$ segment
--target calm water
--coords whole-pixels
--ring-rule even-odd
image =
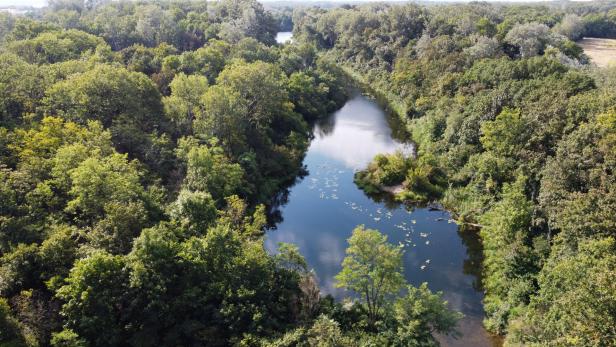
[[[276,36],[276,42],[280,44],[292,41],[292,32],[278,32]]]
[[[492,346],[490,337],[481,326],[483,315],[481,301],[483,296],[478,287],[481,259],[480,245],[473,232],[459,232],[456,223],[450,222],[448,213],[427,208],[407,208],[391,202],[379,202],[365,195],[353,182],[353,171],[364,168],[377,153],[389,153],[399,150],[411,150],[401,140],[397,140],[395,123],[388,118],[377,104],[363,96],[359,95],[348,101],[344,107],[314,127],[314,138],[304,160],[309,174],[290,189],[287,203],[280,208],[282,220],[275,229],[266,234],[267,249],[274,250],[279,241],[297,244],[309,264],[316,271],[323,292],[341,298],[349,294],[334,287],[334,277],[340,270],[348,238],[355,227],[360,224],[375,228],[388,235],[389,242],[404,245],[404,269],[407,280],[415,286],[427,281],[432,291],[443,291],[452,308],[461,311],[466,315],[459,327],[464,336],[457,340],[444,337],[438,337],[444,346]]]

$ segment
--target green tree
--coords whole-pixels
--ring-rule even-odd
[[[23,289],[30,289],[38,286],[41,272],[41,258],[39,253],[37,244],[33,243],[28,245],[21,243],[10,252],[4,253],[0,259],[0,295],[3,297],[11,297],[17,294]]]
[[[10,306],[5,298],[0,298],[0,341],[7,346],[23,347],[28,346],[26,339],[21,330],[19,322],[13,317]]]
[[[282,70],[274,65],[258,61],[250,64],[242,63],[236,63],[226,68],[217,78],[217,84],[224,87],[228,87],[237,92],[242,100],[245,100],[247,108],[244,116],[246,121],[253,127],[257,129],[262,129],[268,127],[276,115],[284,115],[292,110],[293,105],[289,102],[287,88],[287,79]]]
[[[526,197],[524,190],[526,180],[525,176],[519,176],[514,184],[506,184],[503,189],[502,199],[483,215],[481,220],[484,226],[481,231],[484,248],[484,259],[485,273],[484,286],[488,292],[484,302],[488,318],[484,321],[489,330],[501,333],[505,331],[511,310],[528,302],[529,296],[534,289],[533,284],[535,274],[537,270],[536,257],[533,251],[530,231],[533,208],[532,204]]]
[[[171,95],[163,99],[166,114],[173,122],[180,134],[189,135],[192,130],[192,125],[195,115],[196,109],[200,104],[201,97],[208,90],[208,82],[206,77],[195,75],[186,75],[180,72],[173,80],[170,84]]]
[[[396,336],[397,342],[401,345],[414,345],[421,346],[438,345],[433,337],[433,333],[458,335],[455,329],[458,321],[464,317],[460,312],[452,311],[447,307],[447,301],[443,301],[441,292],[434,294],[428,289],[427,283],[422,283],[419,287],[407,286],[407,293],[396,301],[394,305],[394,315],[398,325]]]
[[[616,275],[616,244],[613,237],[581,241],[576,253],[571,252],[568,245],[558,240],[550,257],[538,277],[539,290],[537,296],[533,297],[527,309],[511,325],[511,330],[506,341],[515,344],[520,344],[532,346],[546,345],[573,346],[610,346],[616,339],[616,284],[613,279]]]
[[[155,86],[145,75],[109,65],[98,65],[93,69],[81,74],[72,75],[67,80],[59,82],[49,88],[46,92],[43,111],[49,114],[55,114],[82,124],[91,119],[100,121],[107,128],[121,116],[140,122],[139,126],[152,127],[162,114],[162,106],[159,94]]]
[[[353,340],[343,335],[338,323],[324,315],[318,317],[310,328],[306,333],[308,344],[315,347],[341,347],[346,346],[346,347],[354,345]]]
[[[244,178],[244,171],[240,165],[232,162],[228,158],[221,147],[217,146],[216,141],[211,142],[209,146],[195,144],[194,139],[182,139],[177,150],[179,156],[186,162],[187,170],[184,185],[188,190],[209,192],[215,200],[220,202],[224,198],[237,193],[241,192],[242,183]]]
[[[209,193],[201,191],[192,191],[184,189],[178,195],[177,199],[171,208],[170,214],[173,219],[179,222],[182,227],[194,234],[204,234],[209,226],[210,226],[216,221],[217,213],[215,202]]]
[[[77,262],[66,280],[66,284],[57,290],[56,296],[64,303],[61,310],[67,326],[83,338],[97,346],[111,346],[119,344],[127,339],[125,321],[126,309],[129,303],[125,300],[129,292],[128,284],[129,280],[125,260],[120,256],[113,256],[104,252],[97,252]]]
[[[51,228],[49,237],[44,240],[38,250],[42,265],[42,269],[41,280],[46,281],[50,280],[55,277],[58,278],[63,278],[67,276],[74,263],[77,258],[77,230],[67,225],[58,225]]]
[[[481,126],[482,135],[480,140],[486,150],[493,151],[498,155],[511,157],[519,153],[526,141],[525,134],[528,130],[527,122],[521,116],[519,110],[504,109],[496,118],[494,121],[490,121],[484,122]]]
[[[265,11],[263,5],[255,0],[225,0],[216,4],[214,10],[218,17],[224,20],[221,26],[220,35],[223,38],[231,42],[236,42],[244,36],[252,37],[267,44],[275,44],[275,34],[278,28],[274,19],[271,13]]]
[[[19,169],[28,173],[32,177],[41,180],[48,178],[53,168],[56,154],[60,148],[78,143],[87,151],[96,151],[107,156],[113,152],[110,132],[105,130],[99,122],[90,121],[84,126],[56,117],[45,117],[39,122],[26,129],[16,129],[10,147],[19,159]]]
[[[616,179],[613,173],[616,168],[616,155],[613,149],[616,144],[616,113],[608,112],[591,118],[589,122],[582,123],[577,129],[563,138],[556,150],[556,155],[548,160],[543,171],[543,179],[539,196],[541,205],[546,212],[550,227],[560,231],[561,238],[574,247],[578,240],[597,235],[606,236],[615,236],[616,216],[613,212],[616,207]]]
[[[51,346],[56,347],[87,347],[87,343],[81,338],[73,331],[69,329],[65,329],[58,333],[54,333],[51,340]]]
[[[67,203],[66,212],[78,214],[84,220],[92,220],[104,214],[107,204],[115,202],[124,204],[140,200],[144,193],[140,180],[140,174],[137,168],[137,162],[128,162],[127,155],[116,154],[101,158],[88,158],[70,172],[71,188],[68,193],[72,199]]]
[[[530,57],[542,54],[547,45],[555,42],[556,38],[553,37],[547,25],[535,22],[519,24],[514,26],[507,33],[505,37],[505,42],[517,46],[519,49],[519,54],[523,57]]]
[[[396,294],[401,288],[404,282],[402,271],[402,252],[399,248],[387,243],[387,237],[376,230],[366,229],[362,226],[357,226],[348,240],[349,246],[346,251],[347,255],[342,264],[342,271],[336,275],[336,286],[357,292],[367,306],[369,324],[373,325],[383,312],[387,295]]]
[[[222,144],[233,153],[239,153],[246,150],[248,122],[245,115],[248,111],[246,100],[241,98],[239,93],[227,87],[216,85],[208,89],[202,98],[202,106],[197,113],[194,126],[196,135],[207,138],[215,137],[221,140]]]
[[[13,54],[4,53],[0,55],[0,126],[13,126],[22,123],[22,114],[27,113],[34,112],[43,94],[45,85],[41,83],[42,75],[38,67],[27,63],[19,57]]]
[[[110,128],[114,145],[121,152],[126,152],[130,153],[161,172],[166,172],[160,168],[159,160],[166,158],[160,150],[162,143],[150,134],[167,128],[160,94],[154,84],[146,75],[110,65],[99,65],[83,73],[72,75],[68,78],[53,85],[46,90],[41,111],[51,115],[55,115],[80,124],[86,124],[88,120],[96,120],[102,123],[105,128]]]
[[[102,49],[106,44],[102,38],[74,29],[63,31],[45,32],[32,39],[11,42],[8,46],[9,51],[14,52],[25,60],[32,64],[55,63],[70,60],[77,59],[84,55],[93,54],[97,48]]]

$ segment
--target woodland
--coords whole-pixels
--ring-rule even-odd
[[[357,85],[387,103],[408,131],[417,148],[416,155],[380,155],[355,177],[358,185],[373,192],[385,186],[402,186],[396,198],[406,203],[437,202],[452,213],[461,227],[478,226],[483,246],[484,326],[511,346],[616,346],[616,66],[598,69],[575,42],[583,37],[616,38],[616,1],[574,3],[508,4],[485,3],[447,4],[381,3],[321,6],[284,3],[264,5],[254,0],[176,1],[51,0],[49,6],[18,15],[0,11],[0,346],[437,346],[435,334],[454,335],[461,314],[450,309],[440,293],[405,283],[400,250],[378,231],[358,226],[351,235],[336,285],[356,294],[353,300],[340,301],[320,293],[317,277],[294,244],[280,244],[276,253],[266,251],[262,235],[275,218],[276,198],[304,174],[303,159],[311,139],[311,124],[341,107]],[[293,30],[293,43],[276,44],[276,32]]]

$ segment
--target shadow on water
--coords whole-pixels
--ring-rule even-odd
[[[466,225],[461,225],[458,229],[458,234],[467,250],[467,259],[464,260],[463,272],[474,277],[473,287],[476,291],[483,292],[483,254],[483,248],[479,233],[479,228]]]

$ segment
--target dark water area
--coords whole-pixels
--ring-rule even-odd
[[[314,136],[304,161],[308,173],[288,190],[284,204],[279,207],[280,221],[266,236],[266,247],[274,252],[279,242],[295,243],[299,248],[310,266],[315,270],[323,293],[332,295],[340,299],[351,294],[334,287],[334,277],[340,270],[348,239],[356,226],[362,224],[369,228],[375,228],[386,234],[389,242],[404,248],[403,262],[405,278],[415,286],[427,281],[432,291],[442,291],[451,308],[463,312],[465,316],[458,327],[463,336],[457,339],[439,336],[439,340],[443,346],[494,346],[495,342],[481,325],[484,313],[481,303],[483,296],[480,286],[481,260],[481,245],[474,231],[460,231],[447,212],[427,207],[410,207],[396,203],[388,199],[369,197],[353,183],[354,172],[365,167],[376,154],[413,150],[412,144],[406,143],[401,128],[393,118],[387,116],[377,103],[359,94],[349,100],[342,109],[313,126]]]

